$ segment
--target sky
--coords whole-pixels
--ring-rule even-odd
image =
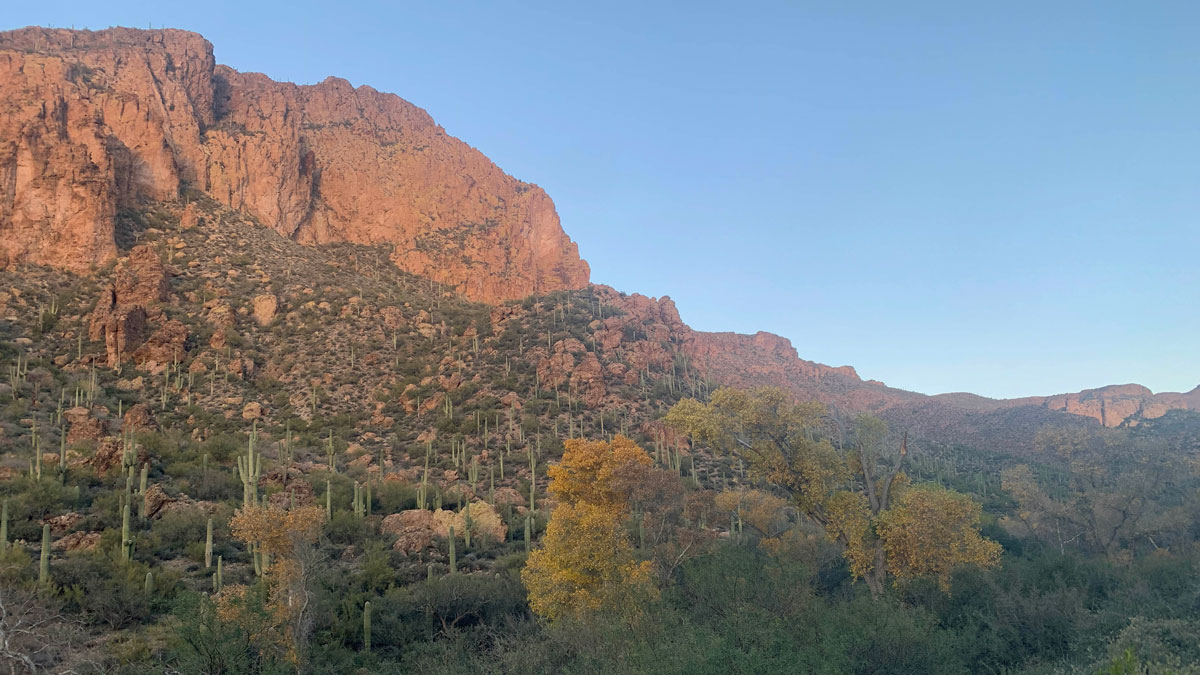
[[[927,394],[964,390],[996,398],[1059,393],[1116,383],[1139,382],[1156,391],[1187,391],[1200,384],[1200,45],[1200,2],[1057,2],[519,2],[223,2],[92,2],[11,3],[0,17],[0,27],[178,27],[200,32],[212,42],[218,62],[282,80],[313,84],[331,74],[397,94],[427,110],[449,133],[480,149],[508,173],[546,188],[598,284],[674,299],[685,321],[700,330],[770,331],[790,338],[802,359],[855,367],[861,376]]]

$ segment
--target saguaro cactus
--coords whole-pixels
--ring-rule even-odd
[[[122,508],[122,524],[121,553],[123,561],[128,561],[132,558],[133,542],[130,532],[130,505],[127,501]]]
[[[139,518],[143,519],[147,518],[148,510],[147,490],[148,484],[148,476],[149,468],[148,463],[143,463],[140,475],[139,488],[139,494],[142,498],[139,505]]]
[[[48,582],[49,578],[50,537],[50,524],[44,524],[42,533],[41,552],[39,571],[39,583],[44,584]]]
[[[426,480],[423,480],[421,484],[417,487],[416,494],[416,505],[419,510],[426,510],[428,503],[428,485]]]
[[[59,465],[58,469],[61,483],[65,484],[67,472],[66,433],[65,429],[61,429],[60,434]]]
[[[257,434],[255,429],[251,434],[249,442],[247,456],[238,456],[238,472],[243,484],[243,499],[244,509],[258,504],[257,486],[261,471],[261,454],[255,452],[255,443]]]
[[[213,519],[209,517],[207,524],[205,550],[205,568],[207,569],[212,567],[213,544]]]
[[[7,551],[9,546],[8,537],[8,499],[3,499],[2,507],[0,507],[0,550]]]
[[[473,524],[470,512],[470,500],[467,499],[464,511],[465,516],[464,521],[464,549],[470,549],[471,533]]]
[[[454,526],[450,526],[449,531],[449,560],[450,572],[452,573],[456,572],[456,559],[455,536]]]
[[[371,651],[371,602],[367,600],[364,604],[363,617],[363,633],[364,637],[363,641],[364,651]]]

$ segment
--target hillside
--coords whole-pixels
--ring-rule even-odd
[[[1156,394],[1136,384],[1003,401],[962,393],[927,396],[861,378],[854,368],[806,361],[783,336],[695,331],[672,302],[595,284],[544,191],[508,175],[406,100],[334,78],[303,87],[218,65],[207,40],[180,30],[75,31],[29,28],[0,34],[0,358],[7,370],[0,391],[0,662],[15,672],[198,673],[365,672],[818,672],[841,673],[1092,672],[1124,657],[1127,643],[1158,649],[1137,658],[1178,665],[1195,652],[1199,519],[1200,391]],[[540,591],[560,605],[594,606],[583,622],[553,621],[525,573],[557,549],[565,561]],[[753,415],[716,417],[721,388],[767,389]],[[603,575],[617,595],[588,596],[586,583]]]

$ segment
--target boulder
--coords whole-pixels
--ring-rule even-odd
[[[264,327],[270,324],[276,316],[279,302],[277,297],[272,294],[263,294],[255,297],[252,302],[252,314],[255,321],[260,327]]]

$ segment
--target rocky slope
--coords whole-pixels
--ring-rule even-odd
[[[394,246],[393,260],[403,269],[454,287],[469,299],[493,302],[587,284],[590,270],[560,226],[553,203],[541,189],[509,177],[477,151],[445,133],[424,111],[397,97],[333,78],[313,86],[296,86],[216,65],[209,42],[186,31],[114,29],[96,32],[29,28],[0,34],[0,228],[0,253],[6,262],[37,262],[83,272],[116,256],[115,213],[142,203],[173,199],[186,188],[197,189],[286,236],[304,243],[348,242]]]
[[[315,86],[298,86],[216,65],[210,43],[186,31],[114,29],[96,32],[28,28],[0,35],[0,264],[38,263],[80,272],[97,269],[130,249],[139,218],[122,217],[165,203],[181,229],[211,230],[212,208],[196,209],[195,199],[208,198],[295,242],[318,245],[342,242],[386,247],[398,268],[447,286],[466,299],[493,303],[588,286],[589,269],[560,225],[552,202],[541,189],[509,177],[477,151],[445,133],[424,111],[393,95],[330,78]],[[941,438],[989,439],[1021,419],[1029,429],[1065,412],[1113,427],[1159,417],[1171,409],[1200,409],[1200,392],[1155,394],[1134,384],[1070,394],[999,401],[961,393],[928,397],[860,379],[852,367],[835,368],[800,359],[788,340],[768,333],[745,335],[694,331],[681,321],[673,302],[593,286],[587,296],[597,304],[586,336],[549,346],[536,367],[540,376],[578,392],[591,405],[600,405],[614,383],[644,385],[651,369],[666,376],[673,391],[679,382],[779,386],[851,410],[871,410]],[[105,343],[107,366],[173,360],[187,331],[163,318],[153,298],[166,283],[156,257],[134,249],[91,315],[88,338]],[[500,327],[516,310],[511,307],[493,311],[493,323]],[[271,298],[264,295],[253,314],[274,314]]]

